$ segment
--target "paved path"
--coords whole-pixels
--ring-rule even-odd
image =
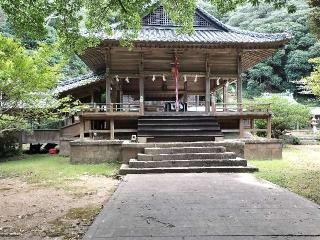
[[[113,196],[106,205],[86,234],[85,239],[91,239],[148,240],[169,240],[178,239],[193,240],[197,239],[212,240],[265,240],[269,239],[276,240],[320,240],[320,210],[319,206],[299,196],[265,181],[258,180],[251,174],[218,174],[214,173],[188,174],[163,174],[127,175]]]

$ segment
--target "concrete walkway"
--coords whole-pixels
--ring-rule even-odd
[[[91,239],[148,240],[169,240],[178,239],[193,240],[197,239],[212,240],[251,240],[255,239],[260,240],[316,240],[320,239],[320,210],[319,206],[299,196],[265,181],[258,180],[251,174],[223,174],[211,173],[189,174],[163,174],[127,175],[113,196],[106,205],[86,234],[85,239]]]

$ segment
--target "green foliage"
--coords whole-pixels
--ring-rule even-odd
[[[294,136],[292,139],[292,144],[295,145],[300,145],[301,143],[300,139],[298,137]]]
[[[285,9],[275,10],[269,5],[264,4],[254,7],[246,5],[229,14],[225,19],[226,23],[236,27],[252,31],[263,32],[267,32],[271,33],[289,31],[293,37],[286,48],[278,51],[271,57],[253,67],[243,74],[244,81],[245,97],[260,96],[264,91],[273,92],[282,92],[286,90],[296,90],[296,85],[291,82],[302,80],[300,79],[309,74],[313,69],[313,64],[309,62],[310,58],[320,57],[320,45],[315,38],[311,35],[307,22],[307,18],[310,11],[307,4],[303,1],[294,1],[297,8],[296,12],[289,14]]]
[[[27,51],[17,42],[9,38],[0,35],[0,134],[6,131],[22,129],[26,127],[27,119],[40,117],[46,115],[49,111],[44,107],[48,104],[52,104],[48,100],[52,100],[52,97],[49,98],[48,90],[54,87],[59,76],[59,72],[60,66],[50,63],[55,53],[54,48],[47,45],[41,45],[37,51]]]
[[[316,34],[317,38],[320,39],[320,1],[318,0],[308,0],[309,5],[311,9],[311,11],[309,15],[309,21],[311,29],[314,34]]]
[[[312,91],[314,95],[320,96],[320,58],[310,59],[310,63],[315,64],[315,66],[314,70],[310,75],[310,76],[305,78],[307,85]]]
[[[270,97],[260,97],[253,100],[254,103],[270,103],[272,110],[272,137],[278,138],[284,134],[285,130],[295,129],[298,123],[300,128],[306,127],[310,122],[310,118],[311,116],[309,108],[292,100],[282,97],[274,95]],[[256,120],[256,127],[259,129],[267,129],[266,124],[267,124],[265,120]]]
[[[48,34],[48,26],[52,26],[56,29],[59,40],[66,51],[72,52],[76,51],[78,52],[90,46],[96,45],[99,41],[97,33],[109,34],[114,30],[125,30],[125,34],[122,39],[123,44],[131,44],[127,40],[134,38],[137,34],[141,27],[141,18],[153,10],[160,5],[163,5],[170,17],[176,24],[180,26],[180,32],[189,33],[193,33],[193,15],[197,1],[195,0],[180,0],[176,1],[166,0],[157,1],[149,0],[120,0],[116,1],[112,0],[38,0],[34,1],[12,0],[0,0],[0,8],[5,12],[8,21],[11,25],[16,34],[20,37],[29,37],[33,39],[40,39],[45,38]],[[286,0],[231,0],[227,1],[217,0],[210,0],[211,4],[216,7],[219,12],[224,13],[234,9],[239,5],[250,2],[253,6],[262,3],[267,3],[276,8],[287,7],[289,12],[294,12],[295,6]]]
[[[20,45],[20,43],[10,38],[0,35],[0,138],[6,139],[9,134],[20,130],[24,130],[30,128],[29,123],[33,122],[33,127],[37,128],[40,123],[43,124],[47,121],[52,122],[59,120],[63,116],[67,116],[81,110],[80,103],[68,97],[58,99],[51,90],[56,86],[59,77],[61,68],[63,61],[58,64],[55,63],[59,57],[55,45],[40,44],[38,50],[27,50]],[[13,149],[10,147],[6,147],[6,149]],[[7,143],[11,146],[11,141]],[[7,152],[4,148],[2,152]]]
[[[68,62],[63,66],[62,71],[63,77],[64,79],[72,77],[75,77],[89,72],[89,69],[82,61],[77,55],[73,54],[70,58]]]

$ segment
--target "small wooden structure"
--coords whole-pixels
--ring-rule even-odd
[[[71,95],[79,99],[86,105],[86,109],[80,115],[80,137],[105,138],[128,138],[133,134],[137,134],[138,121],[141,116],[212,116],[220,125],[222,133],[236,133],[238,137],[243,138],[245,130],[255,133],[259,130],[254,128],[254,119],[267,119],[267,136],[271,138],[271,110],[269,105],[247,105],[242,103],[242,82],[240,74],[274,53],[277,49],[284,46],[289,38],[287,34],[267,34],[243,31],[227,26],[209,14],[204,10],[198,7],[194,16],[194,33],[190,35],[177,33],[178,26],[174,25],[161,6],[152,13],[143,18],[143,27],[133,43],[134,48],[130,49],[120,46],[119,41],[124,32],[115,31],[112,36],[101,36],[101,44],[96,47],[87,49],[80,57],[94,73],[62,82],[56,90],[62,95]],[[233,89],[234,101],[230,101],[230,89]]]

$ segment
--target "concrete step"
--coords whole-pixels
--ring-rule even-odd
[[[181,146],[183,147],[179,147],[159,148],[145,148],[144,151],[145,154],[166,154],[185,153],[221,153],[225,152],[226,148],[222,146],[210,147],[185,147]]]
[[[173,160],[151,161],[139,161],[135,159],[130,159],[129,163],[129,167],[132,168],[159,168],[180,167],[203,167],[224,166],[247,166],[247,162],[245,159],[237,158],[235,159],[204,159],[182,160]]]
[[[156,142],[155,147],[160,148],[180,147],[212,147],[219,146],[219,143],[214,141],[198,141],[196,142],[169,142],[157,143]]]
[[[231,152],[226,152],[222,153],[187,153],[167,154],[146,154],[138,153],[138,160],[141,161],[152,161],[171,160],[183,160],[204,159],[232,159],[236,158],[236,157],[235,153]]]
[[[257,168],[253,166],[227,166],[205,167],[180,167],[158,168],[129,168],[129,165],[123,163],[120,169],[119,174],[123,175],[128,174],[138,174],[159,173],[200,173],[204,172],[219,173],[236,173],[253,172],[258,171],[258,168]]]

